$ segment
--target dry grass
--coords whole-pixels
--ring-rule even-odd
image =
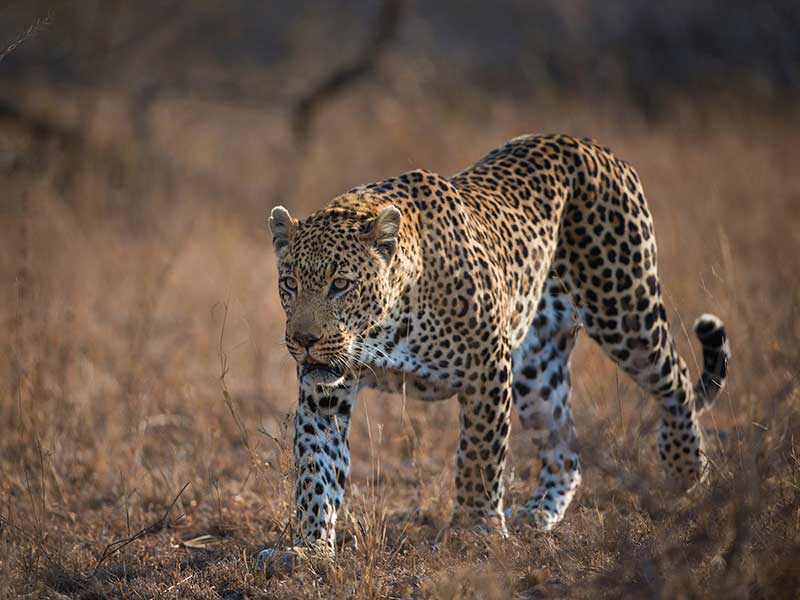
[[[382,394],[364,394],[354,418],[352,471],[336,564],[303,564],[292,576],[269,579],[253,570],[253,554],[266,545],[285,543],[291,507],[291,414],[294,398],[294,368],[280,342],[282,327],[272,252],[263,226],[272,191],[285,174],[280,152],[287,132],[276,116],[200,102],[162,102],[152,116],[160,154],[172,157],[172,169],[138,149],[112,89],[97,96],[88,139],[97,152],[76,157],[61,145],[37,143],[6,122],[0,130],[18,165],[7,170],[0,230],[2,349],[0,413],[0,596],[99,598],[413,597],[458,598],[619,597],[792,597],[800,586],[800,311],[800,184],[798,119],[726,111],[723,117],[676,109],[671,120],[655,125],[639,122],[625,111],[559,106],[531,108],[479,98],[399,104],[368,87],[356,100],[336,102],[324,114],[325,126],[282,201],[304,214],[351,185],[421,166],[449,174],[500,142],[524,131],[563,131],[597,138],[637,166],[649,194],[660,244],[660,263],[672,325],[689,363],[696,367],[696,348],[684,331],[699,312],[714,311],[728,323],[733,348],[730,386],[711,415],[704,417],[714,468],[712,485],[685,498],[667,493],[655,459],[655,407],[585,339],[573,363],[575,411],[585,464],[585,483],[563,524],[550,536],[522,530],[505,542],[457,535],[438,547],[434,543],[451,507],[457,403],[426,404]],[[526,433],[515,426],[509,500],[518,503],[530,492],[536,470]],[[141,536],[103,557],[109,543]],[[29,101],[46,103],[47,94],[30,93]],[[69,123],[69,106],[57,107]]]

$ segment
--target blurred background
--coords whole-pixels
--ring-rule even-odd
[[[800,217],[800,4],[791,1],[681,0],[661,4],[623,0],[414,2],[410,0],[311,2],[8,1],[0,7],[0,338],[3,360],[0,366],[0,585],[7,595],[98,597],[335,597],[564,597],[590,588],[595,596],[732,593],[767,597],[800,586],[798,421]],[[361,543],[344,545],[336,567],[308,568],[287,581],[253,577],[247,558],[266,544],[284,543],[291,510],[291,413],[295,396],[294,366],[281,344],[283,324],[265,215],[278,202],[303,217],[350,187],[421,167],[449,176],[507,139],[526,132],[562,132],[598,140],[639,170],[654,216],[671,327],[696,374],[696,345],[687,331],[699,312],[714,311],[728,324],[733,346],[730,387],[706,423],[716,482],[689,502],[663,492],[654,450],[656,421],[652,404],[585,339],[573,362],[575,415],[585,455],[585,486],[554,538],[523,531],[506,544],[433,547],[450,509],[458,403],[423,404],[382,394],[366,394],[353,420],[353,470],[342,531]],[[536,478],[535,450],[519,426],[514,428],[509,503],[524,502]],[[106,547],[158,522],[186,482],[168,517],[123,548]]]

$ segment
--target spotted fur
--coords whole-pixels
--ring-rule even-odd
[[[593,142],[560,135],[517,137],[450,179],[421,169],[351,190],[300,222],[280,206],[273,210],[270,222],[278,263],[281,300],[287,316],[285,343],[298,364],[299,398],[295,422],[297,545],[318,547],[333,555],[333,532],[349,469],[348,430],[358,390],[364,386],[399,391],[431,400],[457,396],[461,406],[456,468],[454,521],[506,532],[503,483],[512,406],[540,450],[541,468],[532,498],[514,513],[545,531],[560,522],[580,483],[581,469],[570,403],[569,361],[578,331],[582,329],[647,392],[656,397],[660,408],[658,453],[670,477],[687,487],[706,476],[706,461],[698,416],[724,388],[729,350],[722,322],[707,314],[694,325],[704,351],[704,374],[695,386],[674,346],[657,276],[654,228],[637,173],[626,163]]]

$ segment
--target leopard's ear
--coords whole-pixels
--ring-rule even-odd
[[[282,206],[277,206],[272,209],[269,219],[269,224],[272,235],[273,245],[278,258],[281,258],[287,250],[297,228],[297,220],[291,216],[287,209]]]
[[[386,262],[390,262],[396,252],[400,228],[402,220],[402,214],[395,206],[389,205],[381,210],[377,216],[366,224],[364,236],[371,243]]]

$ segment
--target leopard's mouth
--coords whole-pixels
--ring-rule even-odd
[[[344,371],[339,367],[325,363],[313,362],[306,362],[302,367],[300,372],[303,382],[318,385],[336,385],[341,381],[344,375]]]

